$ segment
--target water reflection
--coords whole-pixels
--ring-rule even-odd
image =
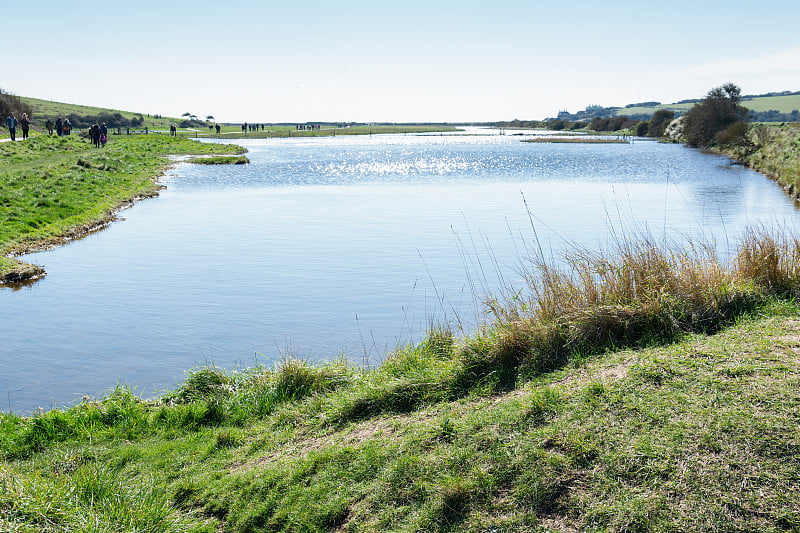
[[[99,395],[122,379],[147,395],[181,380],[187,368],[210,361],[224,367],[257,362],[269,364],[284,354],[325,360],[344,353],[359,363],[365,352],[374,362],[399,343],[418,337],[432,320],[457,322],[467,330],[481,320],[480,301],[488,293],[519,284],[519,268],[532,244],[532,222],[544,250],[556,256],[567,242],[593,247],[610,245],[610,226],[625,232],[635,225],[648,227],[654,234],[733,236],[745,225],[764,220],[795,224],[795,208],[775,184],[724,159],[675,146],[644,142],[627,145],[531,144],[509,136],[375,136],[371,137],[247,141],[251,165],[222,168],[179,164],[164,181],[168,187],[159,198],[143,201],[122,214],[127,219],[71,245],[26,258],[47,266],[48,277],[19,291],[0,291],[0,322],[7,333],[0,349],[0,391],[9,410],[25,411],[71,401],[84,394]]]

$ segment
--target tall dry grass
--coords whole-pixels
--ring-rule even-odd
[[[762,304],[770,297],[793,298],[800,292],[800,238],[778,228],[756,227],[746,231],[731,260],[721,261],[714,243],[692,241],[680,243],[657,240],[646,234],[617,241],[610,251],[595,251],[576,247],[564,253],[561,262],[546,260],[543,256],[533,257],[524,276],[528,289],[524,298],[518,293],[502,301],[491,300],[488,307],[495,317],[495,357],[536,370],[545,370],[561,363],[573,352],[590,353],[614,348],[670,341],[685,333],[694,332],[712,333]]]

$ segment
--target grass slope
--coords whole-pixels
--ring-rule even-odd
[[[741,104],[750,110],[759,112],[773,110],[788,114],[795,110],[800,110],[800,95],[783,95],[785,96],[759,97],[744,98]],[[641,106],[626,108],[622,108],[617,111],[618,115],[652,114],[659,109],[666,109],[677,111],[686,112],[694,106],[693,102],[683,104],[664,104],[656,106]]]
[[[91,531],[668,531],[797,531],[800,526],[800,432],[800,317],[795,306],[776,306],[768,318],[751,318],[715,336],[693,335],[672,346],[620,351],[574,362],[514,389],[487,394],[477,389],[461,398],[405,408],[401,405],[372,415],[346,416],[349,393],[315,395],[271,409],[262,403],[266,414],[243,423],[222,413],[220,394],[230,394],[238,379],[211,370],[196,372],[177,394],[175,404],[149,407],[121,389],[103,402],[87,402],[67,413],[51,413],[26,420],[0,414],[0,487],[0,528],[16,531]],[[260,402],[280,387],[288,395],[287,375],[303,375],[296,368],[281,375],[262,371],[246,378],[263,382]],[[436,354],[417,349],[415,364],[392,368],[396,382],[426,383],[413,375]]]

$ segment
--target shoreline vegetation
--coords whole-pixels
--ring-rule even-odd
[[[627,237],[609,252],[567,250],[563,270],[540,257],[532,258],[523,292],[497,295],[486,302],[493,320],[470,336],[458,337],[447,325],[433,326],[421,342],[396,349],[377,368],[360,368],[343,359],[316,366],[289,357],[272,366],[226,371],[210,365],[192,370],[176,388],[148,401],[121,384],[101,399],[86,398],[70,407],[21,416],[0,412],[0,528],[24,532],[79,530],[172,532],[342,531],[800,531],[798,408],[800,393],[800,237],[780,228],[758,227],[741,235],[729,261],[719,260],[712,243],[671,244],[645,234]],[[168,164],[162,157],[187,143],[212,151],[231,145],[199,145],[183,139],[148,141],[145,135],[123,152],[89,154],[57,138],[14,150],[37,150],[35,165],[29,154],[3,152],[2,184],[64,178],[102,181],[100,176],[135,172],[138,177],[122,196],[129,199],[158,190],[152,173]],[[751,128],[752,143],[719,150],[758,169],[764,168],[792,194],[798,189],[799,126]],[[56,202],[36,189],[18,189],[27,202]],[[29,230],[35,243],[38,226],[22,222]],[[46,153],[74,148],[71,157]]]

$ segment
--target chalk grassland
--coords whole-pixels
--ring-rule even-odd
[[[527,296],[489,302],[497,321],[471,337],[459,340],[446,327],[433,329],[423,342],[395,351],[378,369],[358,369],[341,360],[317,368],[289,358],[276,366],[228,373],[212,367],[197,369],[177,389],[154,401],[143,401],[121,386],[104,398],[25,418],[0,414],[0,526],[15,531],[115,531],[476,531],[797,531],[800,527],[800,311],[794,302],[800,291],[800,239],[763,229],[746,234],[731,266],[722,265],[702,246],[672,248],[643,239],[627,241],[607,256],[574,251],[569,269],[560,271],[538,262],[530,273]]]
[[[180,122],[184,118],[173,118],[167,117],[159,119],[148,117],[148,113],[142,113],[97,107],[66,103],[57,102],[27,97],[21,97],[22,101],[32,106],[34,110],[34,114],[33,118],[36,122],[37,127],[43,128],[43,123],[47,117],[51,117],[54,121],[56,117],[64,118],[71,114],[96,116],[101,113],[119,113],[125,118],[129,120],[142,114],[144,120],[143,128],[145,125],[150,129],[163,129],[168,130],[171,122]]]
[[[163,135],[113,136],[105,149],[96,149],[86,140],[74,135],[66,137],[40,135],[26,141],[0,143],[0,274],[0,281],[19,281],[42,273],[40,268],[23,264],[7,256],[59,244],[93,230],[113,219],[115,210],[121,205],[138,198],[155,195],[159,187],[156,179],[169,164],[166,156],[174,154],[208,154],[241,153],[243,149],[234,145],[203,144],[181,138],[173,138]]]
[[[794,110],[800,110],[800,95],[787,95],[785,96],[762,97],[748,98],[743,99],[742,105],[753,111],[763,111],[776,110],[782,113],[790,113]],[[694,103],[687,103],[685,104],[665,104],[657,106],[623,108],[617,111],[618,115],[652,114],[655,110],[662,109],[666,109],[685,112],[693,107]]]

